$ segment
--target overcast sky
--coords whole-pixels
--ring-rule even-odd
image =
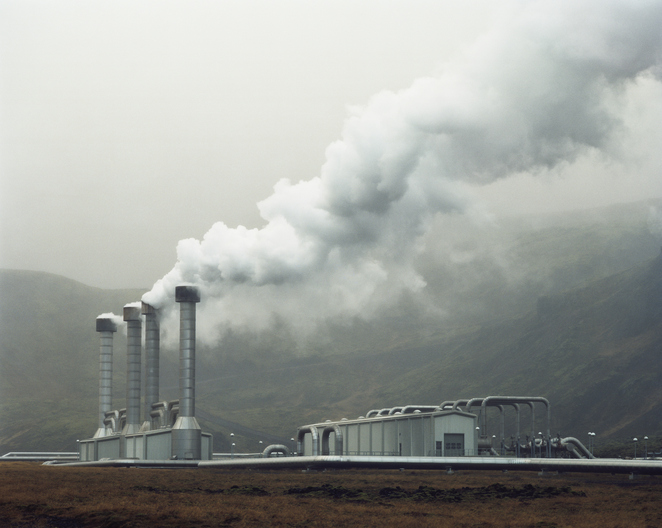
[[[294,183],[320,176],[327,146],[340,138],[351,107],[366,107],[374,94],[406,90],[417,79],[438,74],[448,62],[457,61],[491,28],[518,14],[522,4],[489,0],[337,0],[145,1],[0,0],[0,267],[50,271],[102,288],[149,287],[174,267],[178,240],[202,237],[215,222],[257,229],[265,224],[255,204],[271,196],[275,184],[285,177]],[[483,181],[473,189],[487,211],[496,214],[579,208],[661,196],[662,92],[653,73],[623,87],[608,100],[618,119],[607,148],[593,149],[532,175],[517,165],[491,183]],[[499,54],[494,69],[509,68],[509,61]]]

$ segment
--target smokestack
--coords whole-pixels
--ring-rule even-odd
[[[201,460],[201,429],[195,417],[195,355],[196,333],[196,303],[200,302],[199,289],[193,286],[177,286],[175,292],[175,301],[180,304],[180,381],[179,414],[172,431],[172,458]]]
[[[113,334],[117,329],[117,325],[112,319],[104,317],[100,317],[96,319],[96,330],[99,334],[100,340],[99,373],[99,421],[98,429],[93,438],[106,437],[106,432],[104,421],[106,412],[111,411],[112,399],[112,366],[113,344]]]
[[[142,313],[145,317],[145,380],[146,384],[145,391],[144,421],[142,430],[151,430],[151,421],[150,414],[152,410],[152,404],[159,402],[159,391],[160,333],[158,315],[154,307],[143,302],[142,305]]]
[[[122,432],[124,435],[138,433],[141,427],[140,416],[141,374],[141,333],[142,329],[141,318],[141,311],[139,307],[132,305],[125,305],[123,313],[123,318],[127,323],[127,378],[126,401],[126,424]]]

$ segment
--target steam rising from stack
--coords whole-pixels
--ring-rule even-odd
[[[434,215],[448,213],[481,214],[469,186],[485,184],[518,172],[533,172],[572,160],[591,149],[611,150],[612,133],[618,128],[618,97],[628,83],[660,75],[662,2],[624,0],[593,2],[558,1],[521,3],[457,61],[444,66],[438,76],[416,80],[406,91],[377,93],[365,107],[351,110],[340,139],[328,147],[320,176],[304,182],[278,181],[272,196],[257,204],[265,224],[261,229],[231,228],[218,221],[201,240],[187,239],[178,244],[176,265],[142,300],[158,309],[173,312],[175,285],[188,282],[199,287],[204,301],[197,320],[203,336],[215,327],[244,326],[250,329],[266,329],[275,313],[304,330],[331,316],[369,316],[398,299],[403,292],[418,292],[425,284],[412,265]]]

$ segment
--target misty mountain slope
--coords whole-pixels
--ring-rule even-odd
[[[538,395],[547,397],[552,402],[555,427],[578,434],[587,427],[603,435],[644,434],[661,429],[659,418],[662,413],[662,258],[658,256],[644,264],[563,294],[540,298],[536,311],[506,323],[481,327],[461,342],[450,342],[441,347],[439,366],[410,371],[398,387],[418,386],[419,397],[428,400],[438,394],[447,399],[501,394]]]
[[[364,415],[369,409],[408,404],[437,404],[446,399],[493,395],[531,395],[548,397],[552,405],[553,429],[567,435],[581,435],[588,429],[597,431],[601,438],[654,433],[662,430],[659,424],[662,406],[662,256],[638,266],[566,293],[541,298],[537,309],[523,316],[499,323],[469,326],[438,336],[437,341],[370,354],[319,357],[293,362],[279,369],[255,367],[251,376],[237,376],[206,385],[199,405],[239,422],[257,424],[285,436],[297,426],[306,423]]]
[[[359,319],[351,326],[333,323],[305,351],[297,348],[296,336],[284,326],[282,332],[255,336],[236,333],[225,337],[220,345],[199,345],[197,407],[218,423],[233,422],[252,429],[288,438],[304,423],[364,415],[369,409],[412,403],[438,403],[446,399],[493,394],[540,394],[551,399],[555,424],[567,434],[581,433],[589,422],[599,433],[617,436],[641,426],[651,435],[659,415],[658,355],[660,350],[659,271],[659,244],[646,225],[647,202],[590,212],[512,220],[499,227],[501,238],[490,247],[488,241],[459,228],[448,246],[471,253],[471,258],[445,268],[441,239],[429,252],[424,275],[432,298],[450,283],[449,313],[427,312],[416,297],[409,298],[377,319]],[[140,299],[141,290],[98,290],[56,275],[3,269],[0,275],[0,450],[74,449],[75,441],[95,432],[98,382],[98,340],[93,323],[98,314],[112,311],[120,315],[123,305]],[[113,406],[124,407],[125,337],[120,330],[115,339]],[[161,362],[162,398],[177,398],[177,351],[164,349]],[[217,449],[224,449],[229,431],[215,426]],[[583,287],[558,294],[566,284]],[[251,439],[250,449],[258,449],[257,437]]]
[[[9,449],[73,449],[76,439],[86,436],[94,425],[98,394],[98,337],[95,330],[95,319],[100,314],[112,311],[121,315],[124,304],[139,300],[142,290],[104,290],[87,286],[78,282],[52,274],[19,270],[0,270],[0,448],[7,445]],[[119,405],[124,381],[125,364],[122,331],[117,332],[118,337],[114,363],[116,367],[114,396]]]
[[[629,268],[658,254],[660,242],[652,213],[662,205],[662,200],[654,199],[644,202],[619,204],[597,209],[503,219],[492,226],[476,226],[451,217],[440,220],[427,241],[427,251],[421,258],[418,266],[427,283],[426,291],[435,304],[445,309],[451,322],[462,324],[467,317],[483,321],[522,314],[534,307],[539,296],[563,292]]]

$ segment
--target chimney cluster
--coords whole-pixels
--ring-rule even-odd
[[[201,460],[202,456],[201,430],[195,417],[195,355],[196,333],[196,305],[200,300],[199,290],[192,286],[178,286],[174,295],[180,306],[180,358],[179,401],[163,402],[159,400],[159,367],[160,345],[159,315],[157,309],[143,302],[141,307],[126,304],[123,311],[123,319],[127,325],[127,364],[126,409],[115,411],[111,410],[113,335],[118,326],[111,317],[100,316],[96,321],[96,329],[100,337],[99,414],[99,424],[94,439],[122,436],[119,455],[126,458],[132,453],[134,457],[140,458],[136,453],[138,442],[131,443],[131,439],[137,435],[145,434],[154,429],[167,429],[171,434],[169,459]],[[143,315],[145,330],[145,385],[143,421],[141,423],[141,368]]]

